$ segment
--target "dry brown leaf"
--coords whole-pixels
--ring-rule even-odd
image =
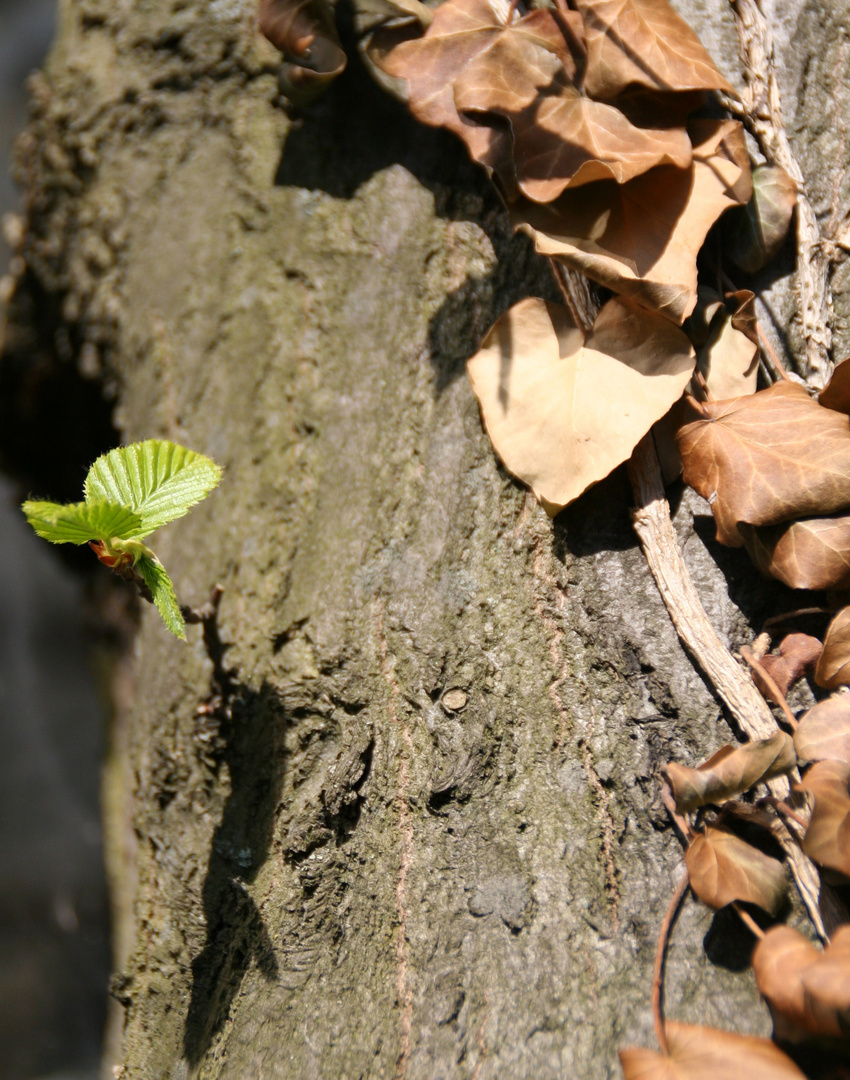
[[[805,1076],[789,1058],[770,1040],[753,1036],[746,1036],[704,1027],[668,1021],[664,1026],[669,1049],[667,1055],[646,1049],[629,1048],[619,1052],[625,1080],[750,1080],[805,1080]]]
[[[803,849],[809,857],[823,867],[836,871],[846,877],[850,877],[850,765],[842,761],[824,760],[811,765],[796,788],[807,792],[813,797],[814,805],[811,818],[803,843]]]
[[[833,690],[843,685],[850,685],[850,605],[842,609],[833,619],[828,627],[824,642],[824,650],[815,670],[814,677],[817,684],[825,689]]]
[[[575,6],[583,17],[588,54],[585,87],[591,96],[607,100],[614,98],[632,84],[662,91],[721,90],[734,94],[734,90],[719,72],[692,29],[671,7],[666,0],[576,0]]]
[[[513,225],[531,234],[538,252],[555,256],[622,295],[626,295],[680,323],[693,311],[697,296],[696,256],[710,227],[727,208],[745,202],[750,193],[749,165],[741,127],[736,121],[698,121],[690,124],[694,160],[688,170],[662,165],[623,185],[604,180],[575,190],[569,189],[553,203],[541,206],[524,199],[510,208]]]
[[[850,415],[850,360],[845,360],[835,366],[829,382],[818,396],[818,403],[827,408]]]
[[[775,916],[781,908],[787,887],[786,872],[781,863],[721,827],[706,826],[691,842],[685,854],[685,859],[691,887],[700,900],[716,910],[734,901],[753,903]]]
[[[264,35],[285,57],[280,76],[282,88],[295,103],[305,104],[322,92],[329,83],[343,72],[346,66],[347,58],[339,43],[333,10],[327,0],[261,0],[258,15],[259,28]]]
[[[786,635],[780,643],[777,653],[764,656],[760,662],[761,666],[771,676],[784,696],[790,688],[799,678],[814,668],[822,652],[823,647],[819,639],[807,634],[797,633]],[[752,678],[766,699],[773,700],[771,688],[764,682],[758,669],[752,669]]]
[[[693,351],[684,333],[663,318],[615,299],[604,305],[588,338],[570,320],[566,309],[532,298],[515,305],[493,327],[480,350],[467,365],[491,443],[509,471],[531,488],[551,516],[627,459],[642,436],[679,396],[690,377],[694,361]]]
[[[753,195],[747,205],[730,213],[724,221],[723,229],[724,241],[723,250],[740,268],[749,273],[755,273],[777,255],[787,234],[797,199],[797,184],[779,165],[763,164],[753,169]]]
[[[709,320],[704,341],[699,343],[697,351],[698,364],[703,374],[711,396],[718,401],[755,392],[757,383],[759,346],[757,337],[754,295],[749,289],[729,293],[708,305],[702,317]],[[685,329],[691,337],[690,326]]]
[[[692,400],[694,420],[681,426],[677,439],[683,462],[683,478],[712,504],[719,542],[740,547],[744,542],[737,523],[760,525],[776,524],[800,516],[831,513],[850,503],[850,419],[818,405],[800,385],[784,381],[750,396],[699,405]]]
[[[839,693],[817,704],[803,716],[794,735],[795,748],[800,761],[813,762],[824,760],[838,760],[850,765],[850,694]]]
[[[481,0],[448,0],[437,8],[425,35],[396,44],[395,37],[376,32],[370,46],[370,58],[389,76],[407,81],[410,109],[422,123],[446,127],[462,138],[474,159],[492,168],[504,158],[503,138],[511,138],[488,125],[475,123],[459,114],[454,98],[455,84],[466,77],[468,71],[489,73],[492,80],[499,80],[503,71],[511,80],[510,87],[517,111],[528,105],[562,72],[569,75],[576,67],[556,21],[548,11],[534,11],[505,25],[508,6]]]
[[[807,518],[787,524],[757,527],[738,523],[738,530],[752,559],[763,574],[777,579],[792,588],[815,590],[842,589],[850,588],[850,516],[836,516],[821,518]]]
[[[850,1032],[850,927],[844,925],[837,929],[818,962],[803,972],[802,980],[810,1007],[828,1010],[834,1015],[841,1034],[847,1036]]]
[[[719,803],[738,796],[759,782],[790,771],[796,764],[793,739],[783,732],[777,731],[767,739],[757,740],[743,745],[727,744],[695,769],[672,762],[662,769],[670,784],[679,811],[685,813],[709,803]]]
[[[835,1009],[826,1006],[819,994],[808,991],[804,978],[822,963],[826,956],[798,931],[784,925],[771,927],[753,951],[752,964],[759,990],[770,1006],[772,1012],[778,1012],[786,1020],[810,1033],[831,1036],[841,1035],[841,1029]]]

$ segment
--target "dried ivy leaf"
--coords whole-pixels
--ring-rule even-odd
[[[753,903],[775,916],[780,910],[786,893],[787,883],[785,870],[782,864],[721,827],[707,826],[692,841],[684,855],[691,887],[697,896],[710,907],[718,909],[734,901]]]
[[[727,744],[698,767],[692,768],[673,762],[664,766],[663,771],[671,787],[679,811],[685,813],[709,803],[719,803],[738,796],[757,783],[788,772],[797,765],[792,737],[777,730],[771,737],[741,745]]]
[[[771,676],[784,696],[790,687],[805,674],[814,668],[823,650],[822,643],[816,638],[808,634],[797,633],[786,635],[780,643],[777,653],[764,656],[761,660],[761,666]],[[764,683],[758,670],[754,669],[752,673],[753,680],[766,698],[773,701],[771,689]]]
[[[621,1050],[619,1054],[625,1080],[741,1080],[742,1076],[749,1080],[805,1080],[805,1075],[771,1040],[669,1021],[664,1024],[669,1051],[666,1055],[652,1050],[632,1048]]]
[[[825,689],[833,690],[843,685],[850,685],[850,606],[843,608],[833,619],[828,627],[824,642],[824,649],[815,671],[814,677],[817,684]]]
[[[339,43],[333,10],[327,0],[261,0],[258,17],[260,30],[269,41],[285,55],[280,74],[281,88],[296,104],[306,104],[320,94],[346,67],[347,58]]]
[[[819,406],[800,385],[782,381],[765,390],[748,396],[700,405],[691,399],[694,419],[680,427],[677,440],[682,457],[684,480],[710,502],[716,523],[718,542],[739,547],[745,542],[737,524],[772,525],[800,516],[831,513],[850,503],[850,422],[846,416]]]
[[[425,35],[399,43],[376,34],[370,47],[370,59],[388,75],[407,82],[410,109],[422,123],[447,128],[462,138],[474,159],[491,168],[504,157],[503,147],[493,148],[496,137],[490,125],[474,123],[460,114],[455,104],[455,83],[463,81],[468,68],[498,80],[502,71],[509,73],[516,110],[528,105],[561,73],[575,73],[575,63],[557,23],[549,12],[540,10],[515,19],[506,27],[507,6],[482,0],[448,0],[437,8]]]
[[[750,192],[749,165],[741,127],[736,121],[694,121],[689,127],[693,144],[693,162],[688,170],[662,165],[623,185],[603,180],[576,190],[568,189],[558,200],[544,206],[521,200],[510,209],[513,225],[531,235],[539,253],[556,256],[606,286],[680,323],[694,310],[697,297],[696,257],[710,227],[728,207],[745,202]]]
[[[746,206],[729,213],[723,224],[724,252],[746,273],[755,273],[777,255],[785,240],[797,200],[797,187],[795,181],[778,165],[762,164],[753,169],[753,196]]]
[[[755,392],[757,383],[759,346],[758,342],[754,301],[756,295],[748,290],[727,293],[724,298],[710,299],[704,312],[700,313],[702,321],[708,321],[704,339],[698,343],[697,360],[712,397],[718,401]],[[699,304],[698,308],[690,318],[685,328],[692,340],[691,322],[697,315]]]
[[[803,716],[794,735],[795,748],[800,761],[813,762],[824,760],[838,760],[850,765],[850,695],[840,693],[818,703]]]
[[[811,766],[806,772],[802,780],[796,787],[810,794],[815,799],[812,814],[803,843],[804,852],[821,866],[838,872],[846,877],[850,877],[850,765],[843,761],[823,760]]]
[[[836,930],[818,962],[805,970],[802,975],[802,980],[810,1007],[827,1010],[834,1015],[840,1034],[847,1036],[850,1032],[850,927],[843,925]]]
[[[637,85],[660,91],[723,90],[734,95],[735,91],[717,69],[691,27],[663,0],[576,0],[575,6],[583,17],[588,54],[585,88],[591,96],[606,100],[613,98],[630,86]]]
[[[570,320],[566,309],[529,298],[512,307],[493,327],[479,352],[468,363],[469,374],[491,443],[509,471],[531,488],[551,516],[629,457],[637,442],[680,395],[693,370],[694,354],[685,335],[665,319],[614,299],[604,306],[587,338]]]
[[[800,933],[787,926],[775,926],[768,930],[753,952],[752,965],[760,993],[765,998],[774,1014],[778,1013],[786,1020],[810,1033],[831,1036],[841,1035],[841,1029],[835,1010],[825,1005],[819,996],[808,991],[803,978],[823,961],[825,955]]]
[[[850,589],[850,516],[835,516],[822,518],[805,518],[791,523],[772,526],[752,526],[738,522],[738,530],[753,561],[762,574],[777,579],[792,588],[813,590]]]
[[[818,395],[818,403],[824,407],[846,414],[850,414],[850,361],[845,360],[835,366],[828,384]]]
[[[514,156],[519,189],[528,198],[537,202],[550,202],[567,189],[600,180],[613,180],[622,184],[658,165],[669,164],[685,169],[690,163],[693,154],[685,128],[637,127],[617,108],[592,100],[562,79],[556,80],[543,96],[538,95],[530,106],[517,112],[514,103],[516,80],[506,85],[501,81],[502,72],[493,69],[488,57],[484,63],[479,63],[455,83],[455,103],[458,109],[469,114],[479,111],[504,115],[510,120],[514,144]]]

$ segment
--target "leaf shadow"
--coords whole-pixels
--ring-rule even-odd
[[[216,766],[226,765],[231,788],[213,836],[202,891],[202,899],[207,932],[203,948],[192,964],[192,990],[184,1031],[184,1055],[191,1067],[197,1066],[226,1020],[232,1003],[252,962],[267,981],[277,979],[278,971],[275,949],[258,907],[248,890],[269,854],[273,833],[274,819],[282,788],[285,754],[283,742],[288,720],[280,699],[266,683],[256,692],[242,685],[232,686],[228,695],[231,705],[214,734],[211,755]]]

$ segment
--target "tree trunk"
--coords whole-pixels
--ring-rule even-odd
[[[355,56],[326,99],[297,117],[279,107],[273,50],[257,37],[251,0],[63,0],[61,32],[46,71],[33,82],[34,115],[19,156],[28,201],[27,272],[11,321],[46,311],[59,352],[116,398],[114,421],[124,441],[166,436],[212,456],[227,467],[221,489],[156,543],[183,602],[198,603],[221,581],[220,654],[191,626],[187,646],[169,637],[153,611],[145,611],[136,645],[132,702],[118,711],[105,791],[117,920],[116,994],[125,1011],[123,1036],[106,1063],[126,1078],[499,1078],[616,1077],[618,1046],[653,1043],[649,999],[657,931],[680,871],[681,850],[659,800],[658,766],[670,758],[695,763],[731,736],[717,701],[680,646],[629,526],[627,482],[619,472],[552,522],[496,463],[463,370],[486,328],[516,298],[553,291],[548,268],[511,229],[488,183],[450,136],[421,126],[370,81]],[[846,4],[765,2],[778,41],[786,115],[819,213],[844,213],[844,130],[829,118],[847,116]],[[687,902],[667,960],[668,1015],[738,1031],[770,1032],[747,962],[749,943],[734,923]],[[749,625],[788,604],[788,595],[761,585],[740,552],[717,551],[701,501],[685,496],[676,517],[685,554],[715,626],[733,646],[750,639]],[[679,4],[727,74],[739,84],[734,23],[724,0]],[[794,341],[788,280],[772,287],[774,337]],[[350,10],[341,3],[342,34],[349,40]]]

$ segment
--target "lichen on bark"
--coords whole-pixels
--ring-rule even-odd
[[[212,700],[211,665],[197,634],[181,649],[146,614],[137,643],[134,701],[119,716],[106,815],[135,854],[112,869],[124,902],[115,990],[125,1012],[122,1042],[109,1050],[128,1078],[199,1077],[615,1077],[618,1046],[651,1041],[649,998],[655,935],[678,874],[680,850],[658,799],[657,767],[668,757],[694,762],[729,738],[718,704],[680,647],[629,526],[626,484],[615,474],[552,524],[494,461],[462,368],[492,321],[520,296],[552,292],[548,268],[510,228],[487,182],[450,137],[420,126],[370,82],[354,58],[327,98],[299,117],[278,104],[273,55],[255,34],[252,3],[151,0],[128,7],[94,0],[65,0],[59,37],[46,70],[33,81],[33,118],[19,153],[29,215],[24,251],[31,281],[52,297],[69,357],[116,397],[114,418],[124,440],[166,436],[212,456],[228,468],[222,489],[157,546],[184,601],[201,601],[216,580],[226,587],[219,620],[229,678],[222,700]],[[668,961],[668,1012],[677,1019],[766,1034],[770,1027],[750,974],[729,958],[716,966],[710,914],[686,906]],[[737,552],[722,554],[735,602],[699,522],[707,510],[691,497],[676,517],[684,551],[718,631],[734,646],[771,601]],[[728,40],[725,3],[698,3]],[[442,697],[456,687],[467,696],[459,711]]]

